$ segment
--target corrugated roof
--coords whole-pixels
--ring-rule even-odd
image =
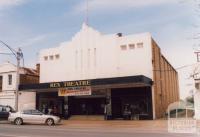
[[[28,75],[32,75],[39,76],[39,72],[37,72],[37,70],[31,68],[21,67],[22,70],[23,68],[24,74]]]

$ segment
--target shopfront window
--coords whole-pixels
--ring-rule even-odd
[[[150,88],[142,87],[138,87],[140,88],[136,88],[112,89],[112,113],[114,118],[122,118],[132,120],[152,119],[152,108],[151,95]]]

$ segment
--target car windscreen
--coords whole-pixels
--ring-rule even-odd
[[[31,115],[31,113],[32,115],[31,110],[25,110],[24,109],[23,114],[26,114]]]
[[[32,115],[42,115],[43,113],[37,110],[33,110],[31,111]]]

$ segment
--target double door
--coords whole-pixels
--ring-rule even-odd
[[[70,99],[70,114],[73,115],[103,115],[104,113],[105,102],[105,98],[74,98]]]

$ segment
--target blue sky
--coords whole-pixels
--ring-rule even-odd
[[[89,0],[89,25],[103,33],[107,34],[121,32],[126,35],[143,32],[150,32],[161,48],[163,53],[175,68],[189,64],[195,63],[194,48],[198,41],[192,39],[198,30],[198,29],[194,27],[198,22],[195,11],[195,4],[190,0]],[[2,40],[14,48],[21,47],[23,51],[25,60],[25,65],[32,68],[37,62],[37,53],[42,49],[58,46],[60,42],[69,41],[74,34],[79,31],[85,18],[85,10],[86,4],[85,0],[0,0],[0,40]],[[180,78],[180,85],[181,93],[184,97],[190,88],[185,85],[191,84],[186,81],[189,76],[189,71],[186,67],[186,69],[179,70]],[[0,55],[0,63],[9,60],[15,63],[13,57],[2,55]],[[7,49],[0,45],[0,52],[8,52]]]

